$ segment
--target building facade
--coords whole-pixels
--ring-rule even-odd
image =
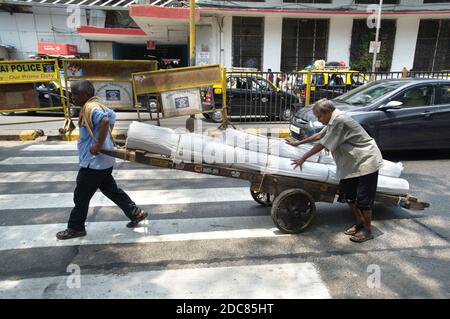
[[[343,61],[354,68],[366,70],[371,63],[372,56],[369,52],[369,43],[375,39],[374,16],[378,0],[264,0],[230,1],[196,0],[196,64],[222,64],[228,68],[237,67],[255,68],[264,71],[289,71],[301,69],[319,58],[329,61]],[[157,58],[162,65],[183,66],[188,65],[189,21],[188,1],[165,0],[4,0],[0,6],[0,44],[16,48],[9,54],[10,58],[23,58],[36,53],[37,42],[50,42],[76,44],[79,53],[92,58],[107,59],[140,59]],[[450,70],[450,1],[434,0],[384,0],[380,36],[381,42],[380,71],[400,71],[403,67],[419,71],[433,71]]]

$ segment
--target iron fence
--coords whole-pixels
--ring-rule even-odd
[[[227,72],[227,111],[229,119],[234,122],[289,123],[297,110],[302,107],[307,106],[323,98],[333,99],[355,88],[373,81],[389,79],[420,78],[450,79],[450,71],[434,72],[417,72],[404,70],[400,72],[363,72],[343,70],[313,70],[315,71],[281,72],[238,71]],[[221,106],[221,86],[202,89],[203,100],[206,108],[214,103],[219,110]],[[222,121],[221,112],[205,114],[208,119],[218,122]]]

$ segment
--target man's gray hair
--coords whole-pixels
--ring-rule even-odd
[[[313,108],[313,109],[317,109],[321,112],[329,112],[327,111],[333,112],[335,109],[333,102],[325,98],[324,98],[314,103]]]
[[[76,90],[78,92],[84,92],[91,96],[94,96],[95,94],[95,90],[93,85],[90,81],[86,80],[82,80],[80,81],[76,81],[72,83],[71,84],[71,88]]]

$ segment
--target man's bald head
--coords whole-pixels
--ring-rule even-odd
[[[90,81],[84,80],[80,81],[78,81],[71,83],[71,89],[72,97],[74,101],[77,106],[83,106],[86,102],[87,101],[95,95],[95,90],[93,85]]]

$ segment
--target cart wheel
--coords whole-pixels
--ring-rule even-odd
[[[274,195],[269,193],[259,192],[255,192],[257,191],[250,190],[250,192],[254,200],[261,205],[265,207],[268,207],[272,205],[274,199]]]
[[[308,227],[312,220],[316,211],[315,202],[311,195],[302,189],[288,189],[279,194],[275,199],[271,211],[272,220],[282,233],[299,233]]]

